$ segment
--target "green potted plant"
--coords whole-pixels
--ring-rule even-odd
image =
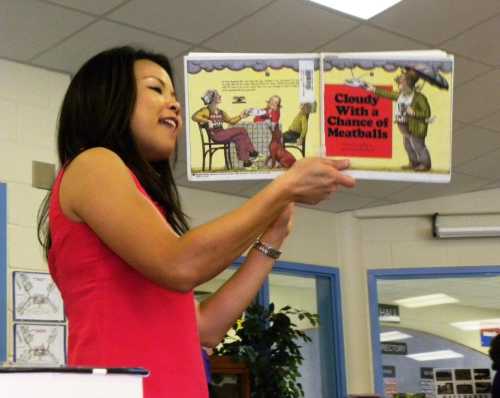
[[[237,361],[247,363],[251,376],[251,393],[254,398],[295,398],[304,396],[303,388],[296,380],[300,375],[298,370],[303,360],[300,348],[299,341],[307,343],[312,340],[291,321],[290,316],[297,316],[299,320],[307,319],[313,327],[319,324],[318,315],[286,306],[275,312],[275,307],[272,302],[267,308],[254,302],[247,310],[243,321],[239,321],[234,327],[235,335],[228,337],[222,345],[216,350],[216,354],[228,356]]]

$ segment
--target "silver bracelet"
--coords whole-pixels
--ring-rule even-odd
[[[265,255],[273,259],[278,259],[282,253],[281,251],[274,248],[264,243],[259,239],[257,239],[253,246],[253,248],[259,251]]]

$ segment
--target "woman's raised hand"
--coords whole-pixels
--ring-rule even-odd
[[[348,160],[336,160],[324,158],[308,158],[295,162],[294,166],[276,180],[276,183],[285,185],[285,189],[292,195],[292,201],[307,204],[316,204],[329,197],[331,193],[336,192],[340,186],[351,188],[355,186],[355,179],[349,176],[341,173],[341,171],[348,168],[350,164]]]
[[[265,243],[275,248],[279,248],[285,239],[290,233],[292,229],[293,223],[294,207],[294,203],[290,203],[267,229],[260,238]]]

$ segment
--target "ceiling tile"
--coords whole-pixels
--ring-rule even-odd
[[[452,157],[454,166],[458,166],[466,162],[470,161],[490,152],[500,148],[500,133],[495,132],[471,125],[469,125],[453,137],[453,153]]]
[[[468,123],[475,122],[479,122],[483,117],[487,116],[500,109],[500,98],[498,94],[500,91],[500,69],[496,69],[458,87],[454,93],[454,117],[460,121]]]
[[[482,190],[496,189],[500,188],[500,179],[488,184],[481,187]]]
[[[391,200],[387,200],[377,199],[374,201],[369,203],[365,206],[358,209],[364,209],[371,208],[388,206],[393,205],[398,203]]]
[[[353,28],[359,24],[351,19],[298,0],[279,0],[231,28],[203,43],[209,47],[224,51],[269,52],[302,52],[311,51],[341,34]]]
[[[391,195],[390,199],[396,201],[414,201],[432,198],[434,197],[447,196],[472,191],[483,185],[488,183],[488,178],[478,178],[456,173],[454,173],[451,179],[451,183],[447,184],[421,183],[412,185],[407,189]]]
[[[127,0],[51,0],[52,3],[56,3],[66,7],[69,7],[96,15],[102,15],[111,10],[120,4],[128,2]]]
[[[331,212],[339,212],[352,210],[365,207],[370,203],[375,201],[373,198],[364,197],[343,192],[335,192],[330,199],[323,201],[316,205],[312,206],[307,205],[303,205],[303,207],[319,210]]]
[[[484,155],[472,161],[462,164],[456,167],[456,171],[462,173],[490,180],[496,180],[500,179],[500,150],[497,150]]]
[[[179,42],[115,23],[101,20],[93,24],[51,50],[34,59],[33,63],[37,65],[49,67],[70,72],[74,74],[83,63],[92,56],[105,49],[115,46],[128,44],[142,46],[165,54],[172,57],[177,55],[187,49],[186,45]]]
[[[389,303],[397,299],[426,295],[436,293],[443,293],[456,298],[460,301],[460,305],[472,306],[482,308],[498,308],[500,304],[497,298],[497,292],[500,286],[500,277],[462,278],[440,278],[434,279],[430,278],[407,280],[409,279],[396,280],[392,281],[388,280],[380,280],[377,284],[377,290],[379,302]],[[456,247],[450,248],[451,250],[456,251]],[[420,311],[418,309],[409,311]]]
[[[355,187],[351,191],[352,193],[363,196],[375,198],[382,198],[389,197],[389,200],[391,194],[398,192],[409,187],[413,183],[405,182],[385,181],[363,180],[358,180]]]
[[[487,116],[482,119],[475,122],[476,125],[496,131],[500,132],[500,109],[499,111]],[[499,104],[500,106],[500,102],[499,100]]]
[[[500,2],[496,0],[466,1],[446,0],[407,0],[399,3],[393,7],[373,18],[370,22],[414,39],[434,45],[438,44],[460,33],[500,11]]]
[[[170,60],[172,69],[173,69],[174,80],[174,84],[177,96],[179,100],[182,99],[181,105],[184,105],[184,61],[183,54],[180,55]]]
[[[0,49],[1,56],[16,60],[25,61],[45,50],[92,21],[92,17],[49,4],[33,1],[3,1],[0,6]]]
[[[195,48],[190,48],[186,51],[174,57],[171,57],[170,60],[173,71],[174,77],[174,82],[176,93],[181,104],[184,106],[184,56],[191,52],[215,52],[212,50],[207,48],[201,47],[193,47]]]
[[[455,68],[453,77],[454,81],[453,83],[455,87],[457,87],[474,78],[480,75],[488,72],[492,70],[492,67],[487,66],[473,61],[465,58],[461,56],[455,55]]]
[[[202,181],[193,182],[187,181],[186,175],[183,177],[178,179],[177,183],[181,186],[195,189],[204,190],[232,195],[245,196],[240,193],[256,185],[261,181],[230,181],[232,180],[224,181]]]
[[[485,22],[442,44],[443,47],[450,51],[460,54],[465,54],[469,57],[491,65],[500,66],[500,42],[498,39],[500,32],[500,15]],[[463,2],[468,3],[472,6],[482,2]]]
[[[247,16],[269,3],[271,0],[249,0],[235,2],[231,0],[206,1],[192,0],[186,0],[175,2],[175,6],[170,2],[166,2],[162,0],[134,0],[110,14],[107,18],[129,24],[193,43],[198,43]]]
[[[466,126],[468,125],[457,120],[453,120],[453,135],[458,134],[464,130]]]
[[[376,51],[392,51],[416,49],[424,49],[429,48],[422,44],[404,37],[383,30],[375,27],[363,25],[343,35],[338,39],[331,42],[316,50],[322,52],[341,52]]]

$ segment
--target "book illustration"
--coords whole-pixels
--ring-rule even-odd
[[[186,109],[188,144],[188,174],[191,179],[231,179],[252,178],[256,175],[272,178],[293,165],[296,160],[306,156],[306,137],[310,128],[309,119],[318,98],[319,59],[288,58],[259,59],[259,57],[242,60],[238,58],[204,59],[186,59],[187,104]],[[314,139],[308,146],[315,155],[319,154],[319,135],[316,131]],[[318,115],[314,125],[319,126]]]
[[[21,364],[44,365],[63,365],[65,362],[66,327],[63,325],[22,324],[14,324],[14,362]]]
[[[350,158],[352,168],[347,172],[358,178],[434,182],[449,182],[451,173],[451,136],[453,57],[441,51],[414,51],[406,52],[339,54],[190,54],[185,59],[188,179],[194,180],[273,179],[301,158],[321,155],[333,158]]]
[[[256,158],[259,154],[256,150],[245,127],[232,127],[243,119],[249,116],[249,110],[242,110],[239,115],[233,116],[229,116],[225,111],[220,108],[222,97],[216,89],[209,89],[201,98],[203,102],[204,106],[195,112],[192,116],[192,120],[197,123],[200,129],[205,129],[209,140],[216,144],[230,145],[232,142],[236,147],[238,160],[243,163],[243,167],[249,167],[253,164],[252,160]]]
[[[448,57],[438,59],[412,58],[406,53],[398,57],[380,58],[365,58],[361,55],[353,56],[323,55],[323,66],[324,143],[326,156],[351,158],[352,169],[357,177],[438,182],[448,182],[451,174],[451,83],[454,61]]]
[[[13,272],[14,320],[62,321],[66,320],[65,319],[62,299],[54,282],[48,273],[26,272]]]

